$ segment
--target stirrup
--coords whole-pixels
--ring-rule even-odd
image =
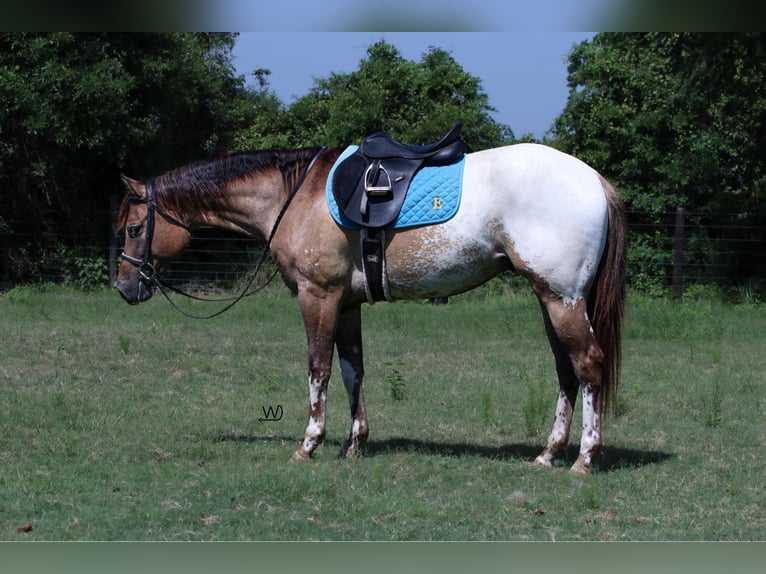
[[[383,196],[392,192],[393,186],[391,178],[386,168],[382,165],[380,161],[375,162],[370,164],[365,172],[364,179],[364,188],[367,196]],[[385,185],[376,185],[381,172],[384,175],[387,182]],[[373,169],[376,172],[373,174]]]

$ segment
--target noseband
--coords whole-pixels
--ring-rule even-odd
[[[121,259],[137,267],[140,274],[143,280],[150,284],[157,283],[157,277],[156,271],[151,261],[151,250],[154,232],[155,222],[155,212],[172,224],[182,228],[191,234],[191,230],[188,226],[169,214],[155,203],[153,192],[152,182],[150,180],[146,185],[146,195],[144,198],[130,197],[129,201],[133,203],[145,203],[147,206],[145,247],[143,257],[140,259],[128,255],[123,251],[121,255]]]

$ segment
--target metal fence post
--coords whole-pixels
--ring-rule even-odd
[[[677,300],[682,297],[684,289],[683,273],[684,253],[684,238],[685,216],[684,208],[678,207],[676,211],[674,238],[673,273],[672,284],[672,299]]]
[[[110,197],[109,218],[110,219],[108,245],[108,287],[110,290],[114,288],[116,280],[117,268],[117,254],[118,250],[116,230],[117,218],[117,214],[119,207],[119,199],[117,195],[113,193]]]

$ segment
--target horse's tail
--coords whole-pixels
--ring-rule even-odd
[[[624,206],[616,189],[605,179],[601,177],[602,186],[607,200],[608,212],[608,229],[606,242],[595,283],[588,297],[588,310],[596,338],[604,354],[603,364],[601,402],[603,408],[613,408],[620,375],[621,361],[621,334],[625,308],[626,254],[627,226]]]

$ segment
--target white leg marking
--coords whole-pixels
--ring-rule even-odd
[[[325,431],[325,411],[326,385],[314,380],[309,377],[310,413],[303,443],[303,448],[308,455],[311,455],[318,445],[322,442]]]
[[[557,403],[553,427],[545,449],[535,460],[537,464],[545,466],[551,466],[552,461],[556,453],[566,446],[568,439],[572,415],[572,410],[564,392],[560,391]]]
[[[590,466],[592,462],[592,458],[601,443],[600,424],[600,416],[595,407],[593,391],[590,383],[586,383],[582,385],[583,415],[583,424],[580,453],[586,465]]]

